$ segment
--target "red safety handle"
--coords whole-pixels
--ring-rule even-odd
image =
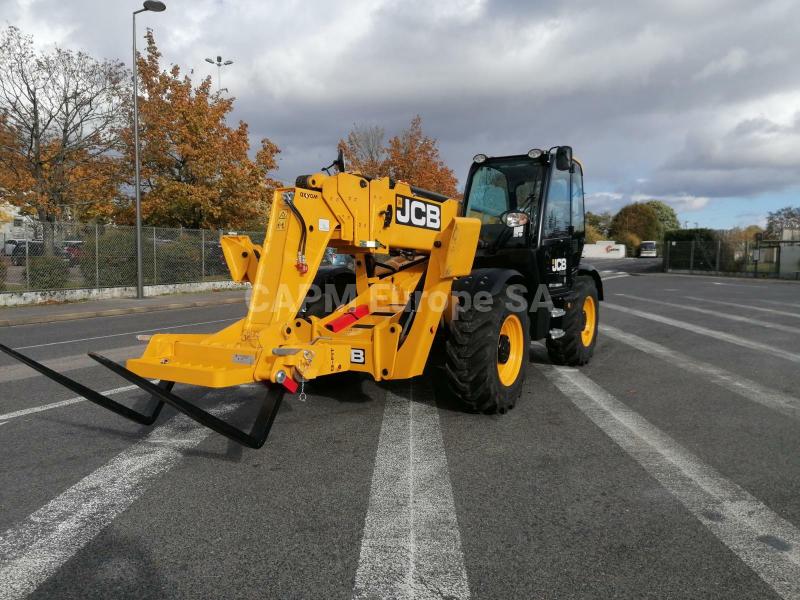
[[[368,303],[351,308],[348,312],[324,325],[327,329],[335,333],[348,327],[357,321],[370,313],[369,307]]]

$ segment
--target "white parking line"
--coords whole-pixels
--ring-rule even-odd
[[[604,281],[627,277],[630,275],[626,273],[622,273],[624,274],[619,274],[608,276],[603,276],[602,279]]]
[[[31,593],[52,575],[145,492],[149,483],[175,466],[182,458],[185,451],[198,445],[211,434],[210,430],[181,415],[156,428],[145,438],[120,454],[0,536],[0,600],[20,599]],[[211,412],[219,416],[234,409],[239,404],[227,404]]]
[[[439,423],[438,410],[434,404],[417,402],[388,393],[379,441],[353,596],[354,599],[394,598],[399,599],[451,598],[462,599],[470,596],[448,468]]]
[[[16,411],[3,414],[0,414],[0,421],[7,421],[12,419],[21,417],[78,403],[86,401],[85,397],[80,396],[56,402]],[[130,385],[105,391],[99,393],[104,396],[110,396],[115,395],[139,388],[135,385]]]
[[[693,300],[733,307],[748,310],[752,310],[782,316],[786,316],[796,318],[800,318],[800,314],[791,312],[748,305],[743,304],[698,297],[688,296],[683,297]]]
[[[764,299],[759,299],[759,301],[771,304],[782,306],[786,306],[794,308],[800,308],[800,304],[787,302],[770,300]]]
[[[724,477],[674,440],[575,369],[537,365],[565,396],[675,497],[710,531],[783,598],[800,599],[800,531],[738,485]]]
[[[712,382],[749,400],[791,417],[800,419],[800,399],[787,394],[762,385],[752,380],[740,376],[708,363],[696,359],[635,335],[608,325],[600,325],[600,329],[604,335],[631,346],[649,355],[654,356],[671,363],[687,372],[698,374]]]
[[[615,310],[642,318],[679,328],[697,334],[702,335],[779,357],[800,364],[800,355],[746,339],[741,337],[659,315],[638,310],[624,306],[603,301],[603,308]]]
[[[614,295],[680,309],[730,320],[791,333],[800,334],[800,328],[754,319],[744,316],[724,313],[719,310],[713,310],[700,308],[692,305],[667,302],[650,298],[621,293],[617,293]]]
[[[230,318],[199,322],[141,330],[113,334],[61,341],[34,345],[17,347],[13,350],[24,350],[66,344],[110,338],[145,333],[158,332],[175,329],[201,325],[212,324],[240,320],[241,317]]]
[[[60,373],[64,373],[75,370],[87,368],[100,367],[98,363],[85,354],[75,354],[41,362],[44,365]],[[0,367],[0,383],[22,380],[42,376],[39,372],[26,365],[20,363],[7,366]],[[138,345],[112,349],[103,351],[103,355],[112,360],[121,360],[129,358],[143,351],[145,347],[142,343]]]

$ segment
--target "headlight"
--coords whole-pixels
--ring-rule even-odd
[[[523,226],[529,223],[529,218],[527,214],[523,212],[508,212],[503,214],[501,218],[502,221],[506,226],[511,227]]]
[[[487,156],[484,154],[477,154],[473,157],[473,161],[478,164],[483,163],[487,160]]]
[[[531,149],[527,154],[530,158],[535,159],[540,158],[544,152],[540,149]]]

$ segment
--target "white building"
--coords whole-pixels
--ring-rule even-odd
[[[787,227],[782,230],[782,241],[800,241],[800,228],[791,228]]]
[[[25,224],[26,219],[20,213],[18,208],[7,203],[0,202],[0,212],[11,217],[10,221],[4,222],[0,222],[0,242],[4,242],[7,239],[11,239],[24,238],[26,229]]]

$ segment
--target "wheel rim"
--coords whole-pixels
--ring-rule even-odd
[[[593,297],[587,296],[584,300],[583,306],[584,326],[581,335],[582,344],[586,347],[589,347],[593,341],[596,324],[596,305]]]
[[[511,386],[517,378],[523,362],[524,352],[524,334],[521,321],[517,316],[512,314],[507,316],[501,325],[500,334],[498,342],[497,369],[500,381],[506,387]]]

